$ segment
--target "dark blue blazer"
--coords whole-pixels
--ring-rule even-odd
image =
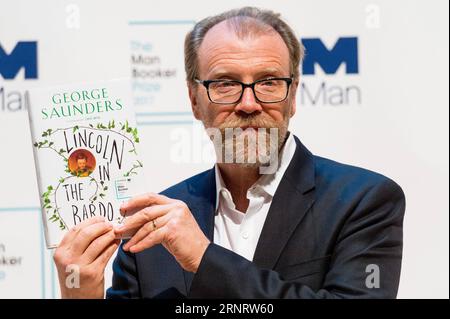
[[[396,297],[399,281],[402,255],[402,227],[405,208],[405,199],[402,189],[393,181],[379,174],[363,169],[338,163],[327,159],[312,155],[295,136],[297,148],[273,198],[252,262],[231,251],[212,243],[208,246],[196,274],[185,272],[161,244],[134,255],[125,251],[120,247],[113,265],[113,286],[107,290],[107,298],[392,298]],[[216,191],[214,168],[190,178],[162,192],[166,196],[184,201],[188,206],[207,237],[213,242],[213,237]]]

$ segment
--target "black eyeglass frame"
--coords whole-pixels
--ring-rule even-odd
[[[201,84],[206,88],[208,97],[211,102],[217,104],[224,104],[222,105],[231,104],[235,104],[239,102],[242,98],[245,89],[249,87],[251,88],[254,96],[259,103],[268,104],[284,102],[289,94],[290,85],[292,84],[293,80],[293,75],[290,77],[275,77],[267,78],[255,81],[252,83],[246,83],[236,80],[223,80],[219,79],[215,80],[202,80],[195,78],[194,81],[199,84]],[[255,84],[266,81],[270,81],[271,80],[284,80],[287,84],[287,88],[285,97],[279,100],[269,102],[261,101],[257,96],[255,90]],[[210,95],[209,88],[210,83],[216,83],[218,82],[226,82],[239,83],[242,88],[241,93],[238,99],[234,102],[217,102],[212,100]]]

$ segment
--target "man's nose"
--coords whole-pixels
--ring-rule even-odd
[[[248,87],[244,89],[242,97],[239,103],[236,105],[235,109],[236,113],[240,111],[249,114],[262,111],[262,107],[261,106],[256,99],[252,89]]]

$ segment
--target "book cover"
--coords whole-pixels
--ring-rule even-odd
[[[124,222],[119,210],[121,202],[146,191],[146,182],[139,150],[139,134],[131,101],[130,82],[126,78],[102,82],[34,89],[30,91],[30,106],[28,110],[35,163],[47,248],[56,248],[66,232],[74,226],[91,217],[102,216],[115,225]]]

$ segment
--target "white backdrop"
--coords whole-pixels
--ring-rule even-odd
[[[449,150],[448,1],[442,0],[388,0],[220,1],[114,1],[0,0],[0,149],[1,178],[0,183],[0,298],[57,298],[59,293],[50,251],[44,249],[37,189],[26,110],[28,89],[35,86],[131,77],[138,123],[141,131],[145,162],[151,190],[158,191],[211,166],[211,161],[201,155],[209,150],[204,142],[196,142],[203,136],[197,122],[192,118],[184,81],[183,50],[184,35],[195,22],[206,16],[243,5],[255,5],[280,12],[295,29],[300,38],[322,43],[330,50],[339,39],[352,38],[358,45],[346,50],[348,58],[358,62],[358,73],[347,72],[345,62],[334,72],[325,73],[317,63],[314,74],[303,75],[304,88],[299,90],[297,113],[291,123],[291,129],[311,151],[318,155],[377,171],[390,177],[400,184],[406,193],[407,207],[404,225],[404,253],[399,298],[448,298],[449,215],[448,178]],[[110,267],[107,271],[107,286],[111,280]],[[178,153],[182,145],[185,152],[183,157]]]

